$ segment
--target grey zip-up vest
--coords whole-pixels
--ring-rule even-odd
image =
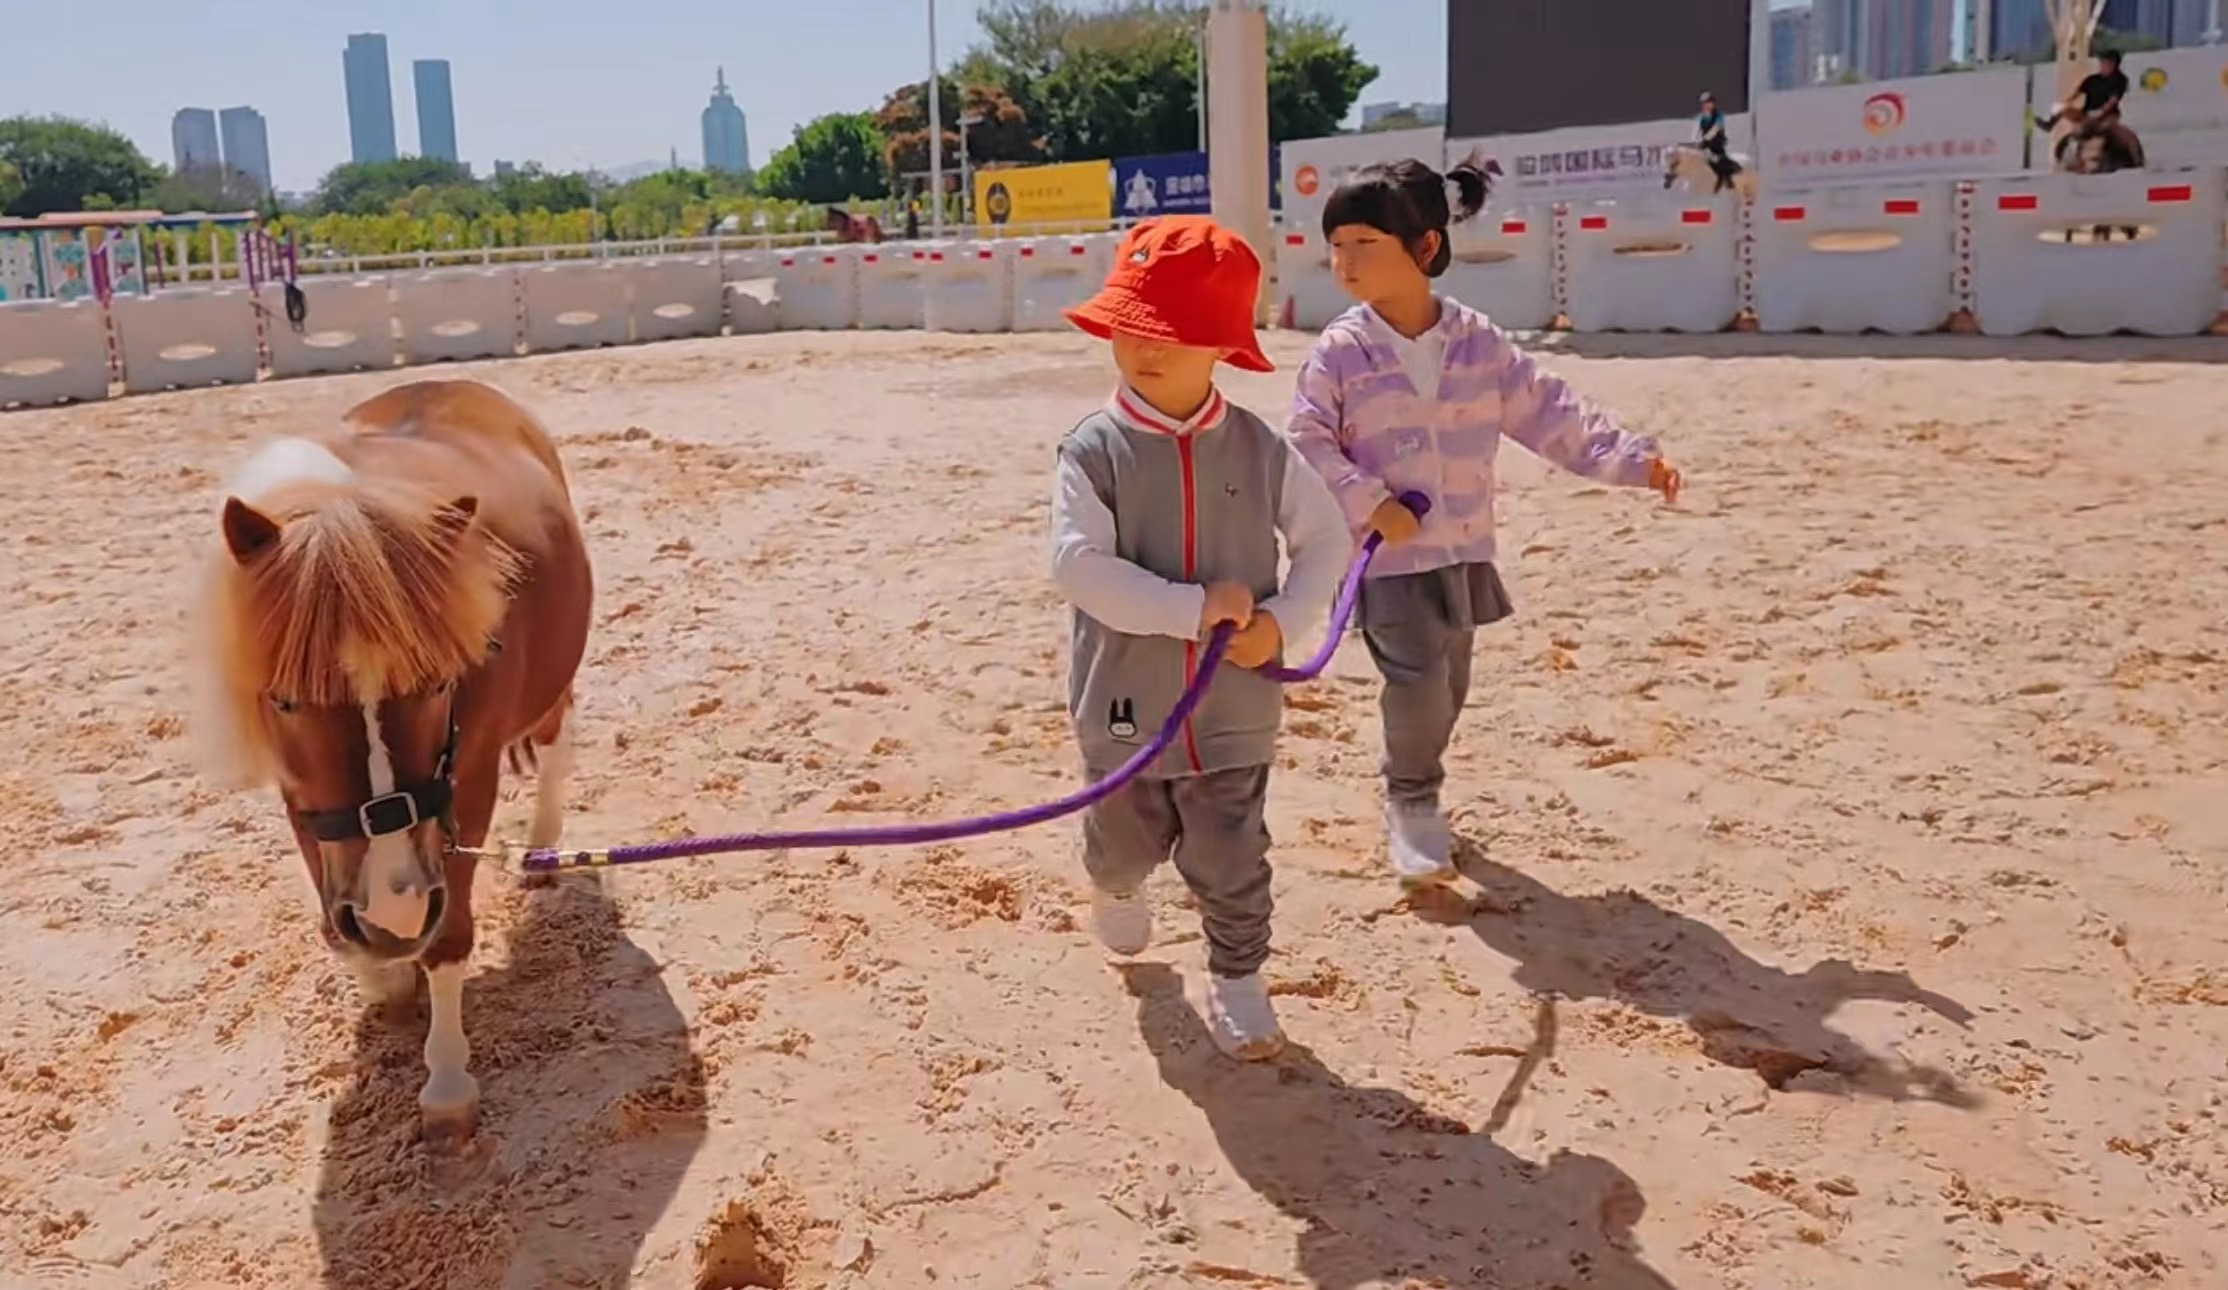
[[[1218,427],[1182,437],[1128,426],[1103,410],[1079,423],[1059,445],[1060,457],[1078,465],[1115,518],[1118,556],[1171,581],[1199,584],[1227,581],[1250,587],[1258,603],[1278,593],[1280,568],[1277,531],[1288,444],[1256,416],[1232,404]],[[1173,710],[1206,648],[1205,643],[1118,633],[1078,610],[1073,615],[1068,705],[1088,769],[1101,778],[1150,741]],[[1283,709],[1282,687],[1254,671],[1220,665],[1201,704],[1167,753],[1145,774],[1169,779],[1271,762]]]

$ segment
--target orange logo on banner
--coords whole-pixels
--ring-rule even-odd
[[[1310,164],[1301,166],[1296,173],[1294,180],[1295,189],[1302,196],[1314,196],[1320,186],[1320,175],[1316,167]]]
[[[1893,92],[1882,92],[1869,97],[1865,102],[1863,110],[1863,124],[1868,133],[1882,135],[1894,132],[1904,124],[1907,118],[1907,108],[1903,96]]]

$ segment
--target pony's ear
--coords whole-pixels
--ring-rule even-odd
[[[477,513],[480,503],[475,495],[466,494],[453,499],[436,513],[435,522],[451,542],[463,533],[471,524]]]
[[[222,514],[222,529],[228,549],[236,561],[244,565],[269,549],[279,539],[281,526],[278,522],[234,496],[227,499]]]

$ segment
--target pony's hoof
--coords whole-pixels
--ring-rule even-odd
[[[528,890],[543,890],[557,886],[557,874],[549,872],[531,872],[522,877],[521,886]]]
[[[421,1135],[429,1153],[439,1156],[453,1156],[461,1154],[469,1148],[477,1133],[478,1102],[475,1098],[455,1106],[421,1106]]]

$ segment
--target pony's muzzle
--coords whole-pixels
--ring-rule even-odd
[[[348,899],[335,902],[329,912],[334,930],[345,943],[378,959],[391,960],[414,957],[430,941],[440,927],[446,909],[446,883],[436,880],[422,892],[422,918],[414,932],[393,927],[391,915],[386,923],[373,919],[371,905]]]

